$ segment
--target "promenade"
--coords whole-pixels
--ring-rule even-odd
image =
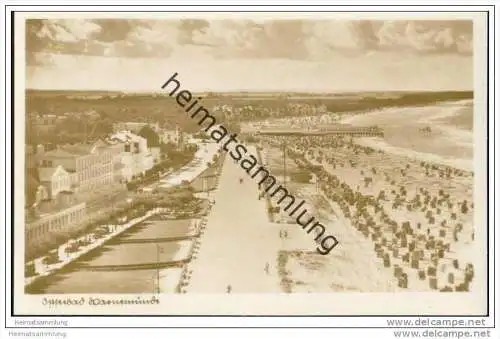
[[[215,203],[207,220],[207,226],[204,234],[201,239],[201,244],[198,258],[190,264],[192,276],[186,289],[188,293],[227,293],[227,285],[232,287],[231,293],[280,293],[280,286],[276,266],[277,257],[281,244],[279,236],[279,228],[269,222],[266,210],[266,203],[264,199],[258,200],[259,191],[256,180],[251,178],[242,168],[228,157],[224,164],[220,178],[219,187],[214,196]],[[250,147],[249,152],[256,154],[255,147]],[[269,274],[265,272],[266,263],[269,263]],[[243,183],[239,183],[239,178],[243,178]]]

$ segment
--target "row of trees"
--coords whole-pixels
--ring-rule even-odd
[[[180,151],[173,148],[164,148],[162,154],[164,159],[160,163],[156,164],[150,169],[145,172],[145,174],[140,174],[138,177],[127,183],[127,190],[135,190],[141,186],[151,184],[160,179],[160,174],[166,171],[171,170],[175,171],[186,165],[192,161],[198,148],[196,144],[190,144],[184,151]]]
[[[58,120],[52,127],[42,128],[36,125],[35,121],[31,120],[26,120],[26,143],[31,145],[42,144],[71,144],[83,142],[87,140],[93,140],[104,137],[113,132],[113,122],[108,118],[104,118],[96,119],[84,116],[79,117],[75,116],[69,116],[63,120]]]

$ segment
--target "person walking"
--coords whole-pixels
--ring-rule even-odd
[[[266,274],[270,275],[269,274],[269,267],[270,267],[268,262],[266,262],[265,269]]]
[[[232,286],[231,285],[227,285],[227,293],[231,293],[232,289]]]

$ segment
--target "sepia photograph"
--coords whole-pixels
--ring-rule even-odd
[[[332,315],[486,315],[488,305],[487,86],[487,14],[475,13],[294,13],[187,13],[23,12],[13,16],[15,43],[15,138],[15,223],[13,227],[13,304],[17,314],[117,314]]]

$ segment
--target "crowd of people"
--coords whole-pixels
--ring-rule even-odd
[[[337,204],[344,215],[362,236],[371,239],[376,258],[383,262],[384,267],[391,269],[400,288],[416,290],[469,291],[474,275],[474,264],[461,252],[474,241],[474,231],[472,223],[474,205],[469,201],[472,196],[472,173],[445,166],[412,160],[383,153],[366,146],[357,145],[350,137],[329,136],[300,138],[292,141],[287,139],[288,152],[298,165],[315,174],[322,190],[329,200]],[[270,137],[267,141],[277,146],[282,143],[279,137]]]
[[[271,118],[266,120],[262,120],[245,123],[243,129],[250,130],[258,131],[264,128],[278,128],[283,126],[287,126],[289,128],[299,128],[302,130],[307,129],[311,126],[317,127],[319,125],[325,125],[325,126],[334,124],[339,123],[340,119],[340,115],[331,113],[325,113],[312,116],[300,116],[281,118]]]

